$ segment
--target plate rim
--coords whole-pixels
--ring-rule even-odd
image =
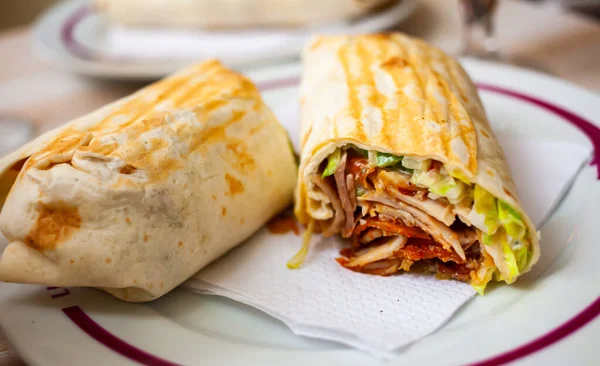
[[[100,60],[95,60],[88,57],[94,52],[75,40],[72,33],[80,21],[94,12],[87,0],[64,0],[51,7],[36,19],[33,26],[33,44],[34,52],[41,58],[62,68],[86,75],[110,79],[133,80],[149,80],[163,77],[193,62],[192,60],[156,61],[141,62],[125,64],[105,63]],[[300,54],[300,47],[256,60],[250,63],[240,60],[229,63],[228,66],[246,71],[256,69],[267,63],[275,65],[285,62],[296,61]],[[401,0],[389,9],[385,10],[383,14],[392,13],[402,14],[396,20],[396,24],[400,24],[413,14],[419,4],[419,0]],[[367,23],[371,22],[384,15],[372,14],[363,17],[357,30],[349,27],[348,32],[356,32]],[[50,37],[58,37],[58,41],[63,50],[46,43],[44,39],[49,35],[44,33],[49,33]],[[373,29],[370,31],[380,31],[387,29],[380,26],[377,30]],[[60,18],[60,22],[52,21]],[[388,24],[384,26],[388,28],[392,25]],[[75,52],[69,48],[74,47]]]

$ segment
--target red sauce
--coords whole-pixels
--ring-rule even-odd
[[[466,264],[459,264],[451,262],[445,263],[437,263],[437,273],[439,278],[446,279],[454,279],[462,281],[469,281],[471,277],[470,274],[472,269],[468,268]]]
[[[274,234],[286,234],[292,232],[297,235],[299,235],[299,229],[296,221],[294,217],[288,216],[279,215],[272,219],[267,225],[269,231]]]
[[[363,186],[367,187],[368,183],[366,179],[375,169],[374,167],[370,166],[368,160],[363,157],[355,155],[351,155],[347,157],[346,174],[352,174],[355,180],[356,181],[360,182]]]
[[[452,250],[446,250],[441,245],[434,241],[430,240],[415,238],[411,238],[404,247],[394,253],[395,257],[409,259],[415,261],[426,259],[432,259],[436,258],[441,260],[443,262],[447,262],[451,261],[457,263],[464,263],[465,261]]]
[[[343,258],[337,257],[339,258],[335,258],[335,259],[340,265],[345,266],[348,262],[349,261],[345,258]],[[344,255],[343,253],[342,255]]]
[[[406,236],[410,238],[414,238],[431,239],[430,235],[425,232],[421,229],[416,227],[408,227],[401,223],[396,221],[385,221],[381,220],[376,217],[371,218],[367,218],[365,224],[358,225],[355,229],[354,236],[358,235],[363,231],[370,227],[376,228],[382,230],[389,232]]]
[[[397,187],[397,189],[402,195],[413,196],[418,192],[417,189],[418,189],[416,186],[414,190],[404,189],[406,188]]]

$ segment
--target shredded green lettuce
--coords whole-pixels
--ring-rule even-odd
[[[376,165],[379,167],[387,167],[395,165],[402,162],[403,157],[401,156],[397,156],[392,154],[377,152],[376,155]]]
[[[513,250],[519,270],[520,271],[524,270],[527,265],[529,261],[529,250],[530,246],[526,243],[520,243],[520,245],[513,248]]]
[[[310,242],[311,237],[314,230],[315,221],[311,219],[309,222],[307,227],[303,235],[303,241],[301,249],[287,262],[287,267],[290,269],[296,269],[300,267],[304,262],[309,250]]]
[[[490,281],[492,277],[495,270],[495,268],[493,267],[481,267],[477,274],[479,277],[479,285],[473,285],[472,287],[477,291],[479,295],[484,295],[484,292],[487,285]],[[483,272],[483,274],[480,273]]]
[[[419,168],[414,171],[411,181],[418,186],[428,188],[430,193],[432,193],[434,197],[446,197],[450,203],[457,204],[470,194],[470,190],[469,186],[460,180],[445,174],[445,169],[430,169],[432,162],[429,158],[428,159],[418,162]],[[413,165],[412,161],[409,165]]]
[[[508,235],[515,240],[521,240],[524,238],[526,230],[520,213],[503,201],[498,199],[498,216],[500,221],[504,227]]]
[[[429,188],[429,191],[435,194],[442,196],[446,196],[448,192],[456,187],[454,180],[452,177],[447,176],[437,181],[434,185]]]
[[[333,175],[340,161],[341,157],[341,150],[337,148],[334,152],[327,157],[327,164],[325,169],[322,174],[322,178]]]
[[[483,296],[484,295],[484,291],[487,285],[487,283],[480,285],[474,285],[472,286],[478,294]]]
[[[449,172],[449,175],[456,179],[460,180],[461,181],[466,184],[470,184],[469,180],[463,173],[463,172],[458,169],[454,169],[453,171]]]
[[[508,273],[499,273],[496,277],[509,283],[513,282],[522,272],[527,265],[529,253],[528,253],[530,246],[528,242],[515,241],[512,237],[508,236],[506,230],[502,229],[497,231],[494,235],[482,234],[482,243],[486,245],[487,251],[492,254],[495,260],[499,260],[501,259],[505,262]],[[493,253],[501,254],[501,257],[495,256]]]
[[[497,281],[505,281],[505,280],[502,274],[499,269],[496,269],[493,274],[494,280]]]
[[[488,235],[494,234],[498,228],[500,224],[498,217],[498,211],[495,197],[478,185],[475,185],[474,192],[474,210],[479,214],[484,216],[483,225],[486,227],[477,227]]]
[[[410,181],[418,186],[428,188],[433,186],[437,182],[443,178],[439,171],[433,169],[431,170],[429,169],[432,163],[430,159],[424,161],[420,169],[416,170],[415,171]]]
[[[514,278],[515,278],[520,274],[515,254],[511,248],[510,244],[509,244],[505,238],[502,243],[503,255],[504,260],[507,265],[509,270],[507,282],[512,282]]]
[[[402,160],[402,166],[413,171],[416,170],[422,169],[422,167],[425,163],[425,161],[412,158],[404,156]]]
[[[465,197],[467,190],[467,186],[459,180],[456,180],[450,176],[446,176],[441,179],[437,181],[434,185],[429,188],[429,191],[434,194],[446,197],[451,203],[457,203]]]
[[[491,245],[492,244],[493,236],[484,233],[482,236],[482,240],[483,244],[487,245]]]

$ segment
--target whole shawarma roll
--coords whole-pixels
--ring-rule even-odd
[[[94,0],[95,8],[113,23],[133,27],[197,28],[212,28],[216,29],[254,27],[299,26],[314,24],[325,24],[357,17],[399,0],[277,0],[188,0],[184,1],[152,0]]]
[[[54,286],[83,286],[98,287],[126,301],[147,301],[160,297],[249,236],[276,214],[291,203],[296,176],[296,163],[286,132],[263,102],[257,89],[249,80],[214,61],[209,61],[185,70],[147,87],[136,93],[47,133],[20,149],[0,160],[0,229],[9,242],[0,259],[0,281],[39,284]]]
[[[346,268],[363,273],[389,275],[402,271],[434,273],[441,279],[455,279],[468,282],[481,294],[489,280],[496,279],[511,283],[535,264],[539,257],[538,233],[522,207],[504,155],[489,124],[475,86],[457,61],[425,42],[400,34],[316,37],[307,47],[304,54],[304,72],[301,95],[302,122],[301,159],[296,196],[295,213],[299,220],[313,230],[327,236],[338,234],[351,240],[337,261]],[[301,251],[289,263],[289,267],[299,267],[307,250],[308,239]]]

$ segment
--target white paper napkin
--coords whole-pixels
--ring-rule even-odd
[[[407,345],[433,332],[440,327],[466,302],[476,294],[469,285],[455,281],[440,281],[431,276],[406,273],[388,277],[370,276],[346,270],[334,261],[342,244],[340,239],[322,239],[319,235],[314,236],[309,253],[303,266],[298,270],[287,270],[286,263],[301,246],[301,237],[293,234],[277,235],[263,229],[248,241],[186,282],[183,287],[196,291],[224,296],[257,308],[283,321],[295,334],[339,342],[366,351],[383,358],[391,357],[391,351]],[[499,140],[505,151],[526,210],[537,225],[543,221],[564,188],[588,158],[591,150],[569,143],[499,136]]]

